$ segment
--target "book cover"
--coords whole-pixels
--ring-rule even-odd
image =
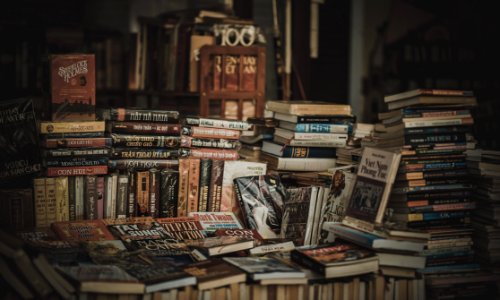
[[[18,99],[8,100],[0,102],[0,139],[2,146],[0,152],[0,176],[1,186],[12,187],[12,179],[17,179],[22,180],[37,173],[41,170],[41,160],[40,156],[38,135],[33,104],[32,100],[28,98],[20,98]]]
[[[109,133],[135,134],[154,135],[154,134],[167,136],[172,135],[179,135],[181,128],[180,124],[151,123],[147,122],[131,121],[109,121],[106,128]]]
[[[162,218],[169,217],[173,217],[177,216],[178,195],[179,189],[179,172],[174,170],[167,169],[163,169],[160,173],[160,188],[159,211],[159,217]]]
[[[465,97],[474,96],[473,91],[467,90],[462,90],[440,89],[414,89],[403,92],[399,93],[385,96],[384,98],[384,102],[390,102],[399,100],[413,97],[422,95],[433,96],[450,96]]]
[[[149,265],[139,266],[133,266],[129,268],[126,268],[126,271],[135,278],[144,283],[145,287],[142,293],[153,293],[159,291],[180,288],[195,285],[196,283],[196,277],[184,271],[182,268],[165,264],[160,264],[153,267]]]
[[[151,260],[152,264],[157,265],[163,265],[167,264],[173,266],[183,266],[194,262],[195,260],[194,255],[192,255],[192,251],[185,242],[169,237],[170,238],[150,239],[131,240],[126,246],[131,253],[139,253],[145,255],[145,261]]]
[[[45,158],[50,158],[83,157],[93,157],[110,156],[111,152],[111,148],[85,148],[81,149],[42,149],[42,156]]]
[[[298,268],[285,263],[277,258],[269,257],[224,257],[223,259],[246,272],[249,276],[251,278],[256,281],[265,279],[288,278],[305,278],[307,275]]]
[[[176,168],[179,164],[179,160],[175,159],[113,159],[108,162],[109,168],[115,170],[141,170],[155,168],[161,169],[166,168]]]
[[[381,224],[387,203],[398,168],[401,155],[398,153],[374,148],[366,147],[363,152],[352,194],[347,207],[343,221],[344,224],[366,231],[372,231],[376,223]]]
[[[320,228],[322,228],[322,224],[326,222],[341,222],[344,217],[346,208],[353,190],[356,174],[342,169],[336,169],[332,176],[332,181],[329,189],[327,189],[327,198],[321,214]],[[333,242],[333,238],[328,231],[321,230],[319,244],[323,244],[329,242]]]
[[[49,227],[51,224],[56,221],[56,195],[55,178],[46,178],[45,181],[45,195],[46,203],[47,223]]]
[[[254,247],[254,240],[250,238],[238,236],[216,236],[212,237],[208,237],[203,239],[189,240],[185,240],[185,242],[188,246],[193,248],[199,251],[203,254],[207,256],[216,256],[240,251],[250,249]]]
[[[277,238],[280,233],[283,214],[284,204],[288,195],[285,188],[279,179],[266,175],[256,176],[239,177],[234,179],[234,185],[236,194],[241,208],[247,224],[247,228],[256,229],[263,238]]]
[[[227,161],[224,163],[224,167],[222,175],[222,195],[220,203],[220,211],[228,211],[235,212],[238,216],[242,214],[239,211],[239,206],[238,201],[234,192],[234,184],[233,180],[238,177],[258,175],[265,175],[266,173],[267,167],[265,163],[258,162],[240,161]]]
[[[202,159],[211,159],[234,160],[239,160],[239,154],[237,150],[231,149],[230,150],[226,149],[199,148],[180,148],[180,157],[186,157]]]
[[[229,286],[227,285],[242,283],[246,281],[246,273],[231,264],[219,259],[212,259],[193,263],[185,268],[183,270],[197,278],[197,286],[199,290],[213,289],[224,286]]]
[[[32,228],[35,226],[35,214],[33,202],[33,188],[26,188],[24,189],[0,189],[0,212],[0,228],[7,228],[17,230]]]
[[[115,192],[116,194],[116,198],[114,208],[115,206],[115,217],[118,218],[123,218],[127,217],[128,198],[128,194],[129,178],[126,174],[119,174],[117,180],[117,188]]]
[[[208,118],[194,117],[188,116],[190,117],[186,117],[184,121],[186,125],[205,127],[216,128],[227,129],[238,130],[242,131],[251,129],[253,125],[245,121],[222,119]]]
[[[203,233],[203,227],[200,222],[196,218],[192,217],[170,217],[168,218],[157,218],[156,221],[174,238],[178,240],[186,240],[201,239],[205,237]]]
[[[238,149],[241,145],[239,141],[235,140],[231,140],[211,138],[199,138],[187,136],[181,136],[180,147],[195,148],[200,147],[205,148],[228,149]]]
[[[199,221],[202,227],[205,232],[214,232],[219,229],[244,229],[239,220],[233,212],[190,212],[188,217],[193,217]]]
[[[64,133],[82,133],[105,132],[105,121],[88,121],[74,122],[74,119],[73,122],[67,121],[69,122],[52,122],[44,121],[40,122],[40,134],[46,134],[51,135],[49,134]]]
[[[110,135],[114,147],[127,147],[150,148],[177,148],[180,143],[180,136],[147,135],[140,135],[124,134],[112,133]]]
[[[181,130],[181,134],[185,136],[189,136],[199,138],[209,138],[234,140],[238,140],[241,134],[240,130],[227,129],[207,127],[193,126],[183,126]]]
[[[35,227],[46,227],[51,225],[47,223],[47,207],[46,209],[47,204],[45,188],[45,178],[35,178],[33,181],[34,204],[35,222]]]
[[[179,124],[179,112],[175,111],[157,110],[140,109],[118,108],[112,108],[108,110],[110,111],[105,111],[103,117],[105,120],[118,121],[158,122],[172,124]]]
[[[105,220],[105,223],[109,231],[115,239],[119,239],[123,241],[128,248],[131,242],[131,241],[140,240],[147,240],[160,239],[173,238],[160,224],[150,217],[131,217],[133,218],[111,219]]]
[[[178,157],[179,153],[178,149],[157,149],[135,148],[117,148],[113,148],[110,156],[115,159],[174,159]]]
[[[285,199],[283,216],[281,222],[281,226],[280,237],[291,240],[295,244],[300,246],[305,245],[309,245],[311,241],[311,236],[313,223],[315,206],[317,201],[318,187],[302,187],[287,189],[288,197]]]
[[[281,157],[296,158],[329,158],[336,157],[336,148],[320,147],[296,147],[292,146],[282,145],[269,141],[264,140],[262,143],[262,151],[267,153]]]
[[[337,241],[332,244],[313,246],[306,248],[292,250],[291,255],[292,261],[307,267],[319,273],[323,274],[326,278],[330,278],[350,276],[374,272],[378,272],[378,259],[375,252],[366,249],[351,243],[342,241]]]
[[[96,116],[95,112],[96,90],[95,56],[92,54],[59,54],[50,56],[51,84],[51,101],[52,121],[95,121]]]
[[[114,240],[115,238],[108,229],[104,223],[100,220],[83,220],[81,221],[72,221],[56,222],[52,223],[51,229],[54,231],[61,240],[80,241],[89,241],[110,240]]]

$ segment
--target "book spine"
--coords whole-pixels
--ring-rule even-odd
[[[175,111],[165,111],[143,110],[134,109],[118,108],[111,108],[109,112],[109,116],[106,116],[106,119],[114,121],[133,121],[154,122],[158,122],[169,123],[174,124],[179,122],[179,112]]]
[[[41,143],[43,147],[48,148],[94,148],[111,147],[112,143],[111,138],[101,137],[99,138],[77,138],[55,139],[42,139]]]
[[[97,196],[97,219],[103,219],[104,215],[104,203],[106,190],[105,185],[105,176],[101,175],[102,176],[97,176],[96,182]]]
[[[179,153],[178,149],[144,149],[138,148],[140,149],[126,148],[113,148],[111,156],[116,159],[170,159],[177,158]]]
[[[336,116],[298,116],[297,119],[297,123],[308,123],[339,124],[352,124],[355,122],[355,118],[353,117],[348,118]]]
[[[66,133],[78,133],[101,132],[105,131],[105,121],[82,121],[80,122],[40,122],[40,133],[43,134]]]
[[[210,183],[210,179],[212,164],[212,160],[206,159],[202,159],[200,163],[200,172],[199,195],[199,200],[198,211],[205,212],[208,208],[208,204]]]
[[[179,146],[180,138],[177,136],[170,136],[148,135],[136,135],[116,134],[111,134],[112,143],[114,147],[119,147],[158,148],[175,148]]]
[[[184,126],[181,130],[181,134],[186,136],[190,136],[194,138],[213,138],[228,139],[235,140],[239,139],[240,135],[241,135],[241,131],[228,129],[213,128],[205,127],[196,127]]]
[[[156,219],[159,215],[160,182],[160,171],[157,169],[151,169],[150,171],[149,169],[150,185],[150,215]]]
[[[331,158],[336,156],[336,148],[328,148],[306,147],[288,147],[284,146],[283,153],[282,157],[291,158]]]
[[[204,159],[214,159],[231,160],[235,160],[239,159],[239,155],[237,150],[233,150],[211,149],[203,148],[197,149],[193,148],[189,149],[185,148],[181,148],[181,156],[186,157]]]
[[[315,140],[336,141],[346,141],[348,137],[348,135],[347,134],[337,133],[307,133],[295,132],[294,135],[294,139],[301,140]]]
[[[305,133],[336,133],[343,134],[352,133],[352,125],[342,124],[328,124],[308,123],[299,123],[301,124],[296,124],[294,132]]]
[[[442,226],[462,226],[467,225],[471,223],[470,217],[464,217],[462,218],[441,219],[437,219],[422,221],[415,221],[409,222],[408,221],[407,226],[411,228],[428,228]]]
[[[408,222],[419,221],[437,220],[448,219],[461,218],[470,216],[470,212],[466,211],[457,211],[455,212],[443,212],[421,213],[412,213],[408,214]]]
[[[212,73],[213,71],[213,91],[220,91],[222,88],[222,55],[214,55],[213,60]]]
[[[470,126],[446,126],[442,127],[429,127],[405,128],[404,131],[404,135],[430,134],[456,133],[471,133],[472,130]]]
[[[110,210],[109,215],[110,213],[110,218],[115,219],[116,217],[117,206],[118,188],[119,175],[118,173],[114,173],[113,172],[111,181],[112,187],[113,192],[111,198]]]
[[[68,177],[68,192],[69,200],[68,198],[69,221],[75,221],[76,219],[76,200],[75,181],[76,177]]]
[[[200,179],[200,166],[201,160],[196,158],[189,158],[189,163],[188,196],[187,213],[199,211],[198,210],[199,191],[200,185],[199,187]]]
[[[43,157],[50,158],[74,157],[85,157],[104,156],[108,156],[112,153],[110,148],[91,148],[87,149],[47,149],[42,151]]]
[[[160,207],[159,216],[160,218],[167,217],[177,217],[177,202],[179,190],[179,172],[172,170],[165,169],[161,170]]]
[[[107,131],[113,133],[135,134],[156,135],[177,135],[180,133],[181,127],[179,124],[162,124],[158,123],[136,122],[109,122],[107,126]]]
[[[47,222],[47,207],[46,209],[47,204],[46,195],[45,178],[35,178],[33,182],[34,188],[34,197],[35,219],[35,223],[36,227],[46,227],[50,225]]]
[[[461,169],[466,168],[466,162],[460,161],[456,161],[458,162],[446,162],[424,163],[408,164],[400,166],[400,172],[426,171],[438,170]]]
[[[137,181],[136,186],[136,216],[150,216],[150,197],[149,199],[150,194],[149,190],[150,186],[150,182],[149,171],[137,171],[136,176]]]
[[[85,215],[84,214],[84,209],[85,181],[85,176],[76,176],[75,179],[75,214],[76,220],[83,220]]]
[[[84,176],[85,180],[85,197],[84,201],[85,205],[84,211],[85,219],[89,220],[93,220],[97,219],[97,186],[96,181],[97,177],[94,175]]]
[[[469,118],[447,119],[425,120],[420,120],[417,118],[416,118],[404,121],[404,128],[427,127],[447,126],[464,125],[471,125],[474,123],[473,118]]]
[[[468,141],[465,133],[456,133],[458,134],[436,135],[416,135],[418,136],[410,135],[412,136],[406,135],[404,137],[405,145],[415,145],[431,143],[460,143]]]
[[[128,184],[129,179],[128,175],[122,174],[118,176],[117,190],[116,203],[116,218],[126,218],[127,216],[128,196],[128,188],[129,182]]]
[[[241,130],[241,131],[246,130],[250,130],[252,126],[251,124],[245,121],[228,120],[216,119],[201,118],[193,117],[186,117],[184,122],[188,125],[191,125],[203,127],[218,128],[224,129]]]
[[[107,174],[108,170],[108,165],[98,165],[96,166],[86,166],[64,167],[47,167],[47,176],[51,177],[60,176],[67,176],[90,175],[102,175]]]
[[[111,169],[120,170],[130,170],[147,169],[156,168],[160,169],[167,168],[173,168],[177,167],[179,163],[178,160],[166,160],[144,159],[122,159],[118,160],[109,160],[108,164]]]
[[[104,211],[103,218],[106,219],[111,218],[111,213],[112,195],[117,192],[112,190],[112,176],[113,175],[109,174],[105,176],[105,187],[106,191],[105,196]]]
[[[128,203],[127,214],[128,217],[135,217],[137,212],[136,209],[136,197],[137,183],[136,172],[132,170],[128,170],[127,173],[129,181],[128,191],[127,202]]]
[[[56,195],[55,178],[46,178],[45,180],[46,196],[46,202],[47,220],[47,224],[49,225],[56,221]]]
[[[179,159],[179,192],[178,196],[177,217],[184,217],[188,215],[187,213],[188,207],[187,208],[188,202],[188,196],[189,176],[189,172],[190,166],[189,159],[183,159]]]
[[[221,139],[217,139],[195,138],[187,136],[181,136],[180,147],[184,147],[188,148],[195,147],[211,148],[226,149],[237,149],[241,147],[240,141],[236,141]]]
[[[312,270],[321,274],[325,274],[325,267],[304,254],[300,253],[296,250],[292,250],[290,253],[291,260],[307,267]]]
[[[105,136],[104,132],[82,132],[80,133],[55,133],[45,134],[44,133],[43,138],[48,139],[64,139],[85,138],[101,138]]]
[[[212,212],[216,212],[220,211],[221,202],[222,194],[222,185],[224,165],[224,160],[212,160],[212,165],[211,169],[209,187],[208,192],[209,190],[208,203],[208,211]]]
[[[422,200],[408,201],[406,204],[410,209],[415,207],[425,207],[430,206],[432,207],[437,205],[441,206],[442,205],[453,205],[461,203],[469,203],[470,199],[466,198],[453,198],[451,199],[442,199],[426,200]],[[472,206],[472,203],[468,204]]]
[[[435,212],[444,211],[465,210],[470,210],[475,208],[475,203],[473,202],[463,202],[459,203],[437,204],[432,205],[420,206],[416,206],[410,207],[409,211],[412,213],[416,213]]]
[[[47,167],[71,167],[90,166],[107,165],[109,160],[107,157],[93,158],[77,157],[79,158],[66,158],[48,159],[45,161]]]
[[[64,176],[54,178],[55,182],[56,212],[56,221],[69,221],[69,198],[68,181],[68,177]]]
[[[346,143],[346,140],[336,140],[332,141],[324,140],[301,140],[293,139],[289,141],[289,146],[293,146],[314,147],[345,147]]]

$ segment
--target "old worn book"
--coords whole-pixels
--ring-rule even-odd
[[[184,271],[182,268],[165,264],[159,264],[154,266],[148,265],[135,265],[128,267],[130,268],[125,267],[126,271],[145,285],[143,293],[152,293],[157,291],[181,288],[184,287],[194,285],[196,284],[196,277]]]
[[[212,289],[233,284],[241,283],[246,281],[246,273],[242,271],[238,268],[220,259],[211,259],[193,263],[185,268],[183,270],[197,278],[197,288],[200,290]]]
[[[95,58],[94,54],[60,54],[51,56],[51,100],[52,121],[95,121],[96,116],[95,111],[96,90],[95,79]]]
[[[366,147],[363,152],[352,194],[348,204],[343,222],[346,225],[351,226],[366,231],[373,231],[375,224],[380,224],[383,218],[389,197],[399,165],[401,154],[398,152],[392,152],[376,148]]]
[[[217,236],[213,237],[209,237],[204,239],[192,240],[187,240],[185,241],[188,246],[193,248],[199,251],[206,256],[214,256],[226,254],[240,251],[250,249],[254,247],[254,240],[251,238],[236,236]]]
[[[378,271],[378,259],[374,252],[348,242],[340,241],[336,241],[335,243],[323,245],[313,246],[309,248],[296,249],[291,252],[291,259],[295,262],[307,267],[323,275],[327,278],[334,278],[359,275]]]
[[[37,129],[33,105],[33,101],[28,98],[20,98],[0,102],[0,138],[2,146],[0,149],[0,187],[13,188],[12,181],[17,179],[21,181],[29,178],[41,170],[41,162]]]
[[[276,238],[280,235],[284,205],[287,193],[285,188],[279,179],[268,175],[263,175],[259,176],[255,176],[239,177],[234,179],[235,191],[247,225],[247,228],[256,229],[263,238]]]
[[[300,116],[309,115],[352,115],[352,110],[350,105],[346,104],[341,104],[318,101],[278,101],[275,100],[271,101],[266,101],[266,109],[275,112],[286,114],[296,115]]]
[[[277,258],[269,257],[224,257],[223,259],[228,262],[245,271],[251,279],[256,281],[269,279],[288,278],[305,278],[307,275],[298,268],[285,263]]]
[[[114,240],[115,238],[107,228],[105,224],[100,220],[83,220],[79,221],[70,221],[54,222],[51,227],[58,237],[63,240],[78,241],[87,241],[110,240]]]
[[[145,290],[145,285],[136,278],[132,276],[119,267],[112,265],[95,265],[85,264],[87,265],[71,266],[56,266],[56,270],[72,282],[79,292],[84,293],[120,294],[142,294]]]

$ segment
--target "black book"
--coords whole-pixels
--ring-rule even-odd
[[[31,177],[40,171],[41,165],[37,128],[32,100],[28,98],[19,98],[0,102],[0,143],[3,147],[0,147],[0,187],[7,187],[11,188],[16,186],[21,187],[25,186]]]
[[[208,159],[202,159],[200,163],[200,179],[199,190],[200,190],[199,194],[198,211],[208,211],[208,204],[210,185],[210,181],[212,165],[212,160]]]
[[[160,192],[159,215],[160,218],[167,217],[172,217],[177,216],[177,202],[179,183],[179,172],[174,170],[166,169],[162,169],[160,176]]]

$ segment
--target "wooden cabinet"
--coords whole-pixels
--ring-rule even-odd
[[[200,50],[200,97],[199,110],[200,116],[245,120],[250,117],[262,117],[264,108],[265,96],[265,48],[257,46],[244,47],[240,46],[231,47],[225,46],[203,46]]]

